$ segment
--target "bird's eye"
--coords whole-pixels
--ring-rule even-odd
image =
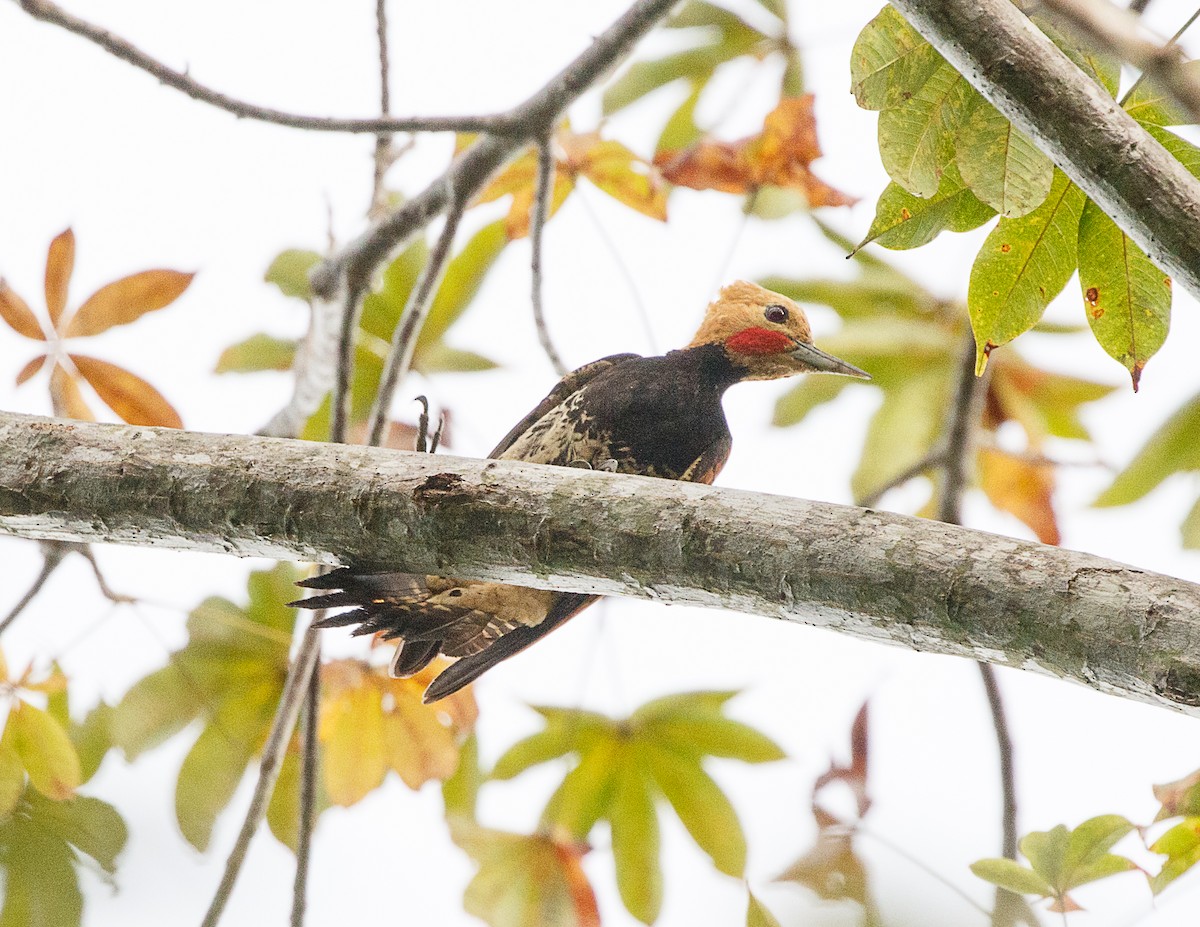
[[[789,313],[786,307],[776,304],[765,307],[764,316],[768,322],[778,324],[782,324],[788,320]]]

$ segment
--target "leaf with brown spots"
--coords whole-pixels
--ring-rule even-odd
[[[681,151],[664,150],[655,154],[655,162],[669,182],[694,189],[744,193],[766,186],[776,186],[804,193],[810,207],[852,205],[856,200],[823,182],[811,172],[811,164],[822,155],[817,138],[812,94],[784,99],[765,119],[762,131],[757,135],[734,142],[709,140],[701,141]]]
[[[72,230],[68,228],[53,239],[49,247],[45,272],[45,296],[49,317],[53,328],[57,331],[66,304],[69,282],[74,269],[75,255],[75,238]]]
[[[85,301],[68,323],[64,333],[64,337],[78,337],[98,334],[112,327],[129,323],[149,312],[163,308],[173,302],[186,290],[195,274],[161,269],[141,272],[120,279],[102,287]]]
[[[4,280],[0,278],[0,316],[14,331],[28,338],[42,341],[46,340],[45,334],[27,303]]]
[[[1054,484],[1053,468],[1048,463],[1011,455],[994,448],[981,448],[978,454],[979,479],[982,488],[994,506],[1015,516],[1027,525],[1044,544],[1059,545],[1061,538],[1052,503]]]
[[[145,380],[118,365],[83,355],[69,354],[71,361],[104,402],[122,419],[130,424],[182,428],[182,420],[176,411],[158,391]]]

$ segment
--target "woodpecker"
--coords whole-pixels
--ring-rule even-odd
[[[740,280],[723,288],[708,308],[694,339],[684,348],[659,356],[618,354],[589,363],[568,374],[500,442],[489,457],[561,466],[572,466],[711,484],[730,455],[731,437],[722,406],[724,390],[741,381],[777,379],[811,371],[870,379],[867,373],[814,347],[806,314],[789,298]],[[392,676],[408,677],[425,668],[438,654],[457,659],[428,686],[423,699],[428,703],[449,696],[498,663],[524,649],[597,600],[597,595],[543,590],[499,583],[410,574],[361,572],[350,566],[302,581],[299,585],[328,592],[290,604],[309,609],[354,606],[353,610],[328,616],[314,625],[323,628],[357,625],[354,635],[376,633],[401,642],[390,667]]]

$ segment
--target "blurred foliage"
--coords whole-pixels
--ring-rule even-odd
[[[0,278],[0,319],[21,336],[41,343],[45,351],[25,364],[15,377],[18,387],[50,365],[49,387],[54,415],[86,421],[96,420],[80,389],[85,381],[106,405],[123,420],[131,424],[182,428],[180,416],[165,398],[149,383],[121,366],[71,350],[59,351],[62,341],[101,334],[114,327],[129,324],[143,315],[171,304],[187,289],[194,275],[171,270],[148,270],[118,279],[94,292],[74,312],[66,312],[68,290],[75,263],[75,237],[69,228],[51,240],[45,271],[45,297],[49,325],[44,328],[25,300]]]

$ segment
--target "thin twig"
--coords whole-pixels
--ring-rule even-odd
[[[314,663],[306,693],[301,721],[301,772],[299,794],[299,815],[291,927],[303,927],[305,915],[308,876],[311,853],[311,841],[315,819],[317,756],[317,734],[320,699],[320,662],[319,657]],[[314,615],[314,621],[324,617],[324,612]]]
[[[1168,49],[1176,45],[1189,28],[1200,18],[1200,8],[1197,8],[1191,15],[1176,31],[1167,42],[1164,47]],[[1143,71],[1138,76],[1130,87],[1122,97],[1119,103],[1123,106],[1141,86],[1147,78],[1147,73]]]
[[[0,623],[0,635],[4,632],[36,597],[52,574],[62,562],[67,552],[62,545],[52,542],[42,544],[43,563],[40,572],[27,592],[15,605]]]
[[[907,468],[866,495],[856,500],[856,504],[864,508],[873,508],[878,504],[882,497],[892,490],[923,474],[927,471],[942,466],[946,455],[944,447],[939,446]]]
[[[1103,0],[1042,0],[1043,7],[1076,32],[1138,68],[1190,115],[1192,122],[1200,122],[1200,81],[1185,65],[1185,59],[1173,43],[1162,44],[1146,37],[1147,30],[1137,15]]]
[[[411,292],[397,324],[378,390],[368,420],[368,445],[377,446],[381,443],[391,402],[398,384],[410,367],[418,336],[427,316],[429,307],[436,292],[451,251],[453,241],[464,206],[461,201],[455,203],[447,212],[444,226]]]
[[[386,0],[376,0],[376,31],[379,55],[380,85],[380,109],[381,117],[385,118],[391,115],[390,98],[390,72]],[[386,197],[384,183],[384,176],[393,162],[392,142],[389,134],[381,133],[376,138],[374,150],[374,169],[371,205],[368,214],[369,218],[375,218],[386,210]]]
[[[118,604],[129,604],[137,601],[135,597],[115,592],[107,583],[100,569],[90,545],[68,545],[74,552],[78,553],[87,561],[91,568],[101,594],[111,602]]]
[[[227,859],[222,879],[202,923],[202,927],[216,927],[231,894],[252,839],[266,811],[279,771],[287,744],[292,734],[314,668],[318,661],[320,639],[317,631],[308,628],[303,636],[296,656],[289,667],[278,707],[260,759],[260,771],[252,798],[236,842]]]
[[[506,113],[480,115],[385,118],[349,118],[313,116],[291,113],[242,101],[202,85],[183,72],[172,69],[113,33],[78,18],[48,0],[16,0],[22,9],[33,18],[59,26],[96,44],[118,58],[152,75],[162,83],[194,99],[244,118],[311,131],[373,134],[403,132],[457,132],[464,131],[502,133],[513,129],[512,115]]]
[[[569,371],[550,338],[544,314],[542,268],[543,234],[549,214],[551,197],[555,179],[555,168],[551,138],[547,136],[537,140],[537,171],[535,195],[531,210],[530,240],[531,244],[531,295],[532,309],[538,338],[544,352],[558,375],[565,376]]]

